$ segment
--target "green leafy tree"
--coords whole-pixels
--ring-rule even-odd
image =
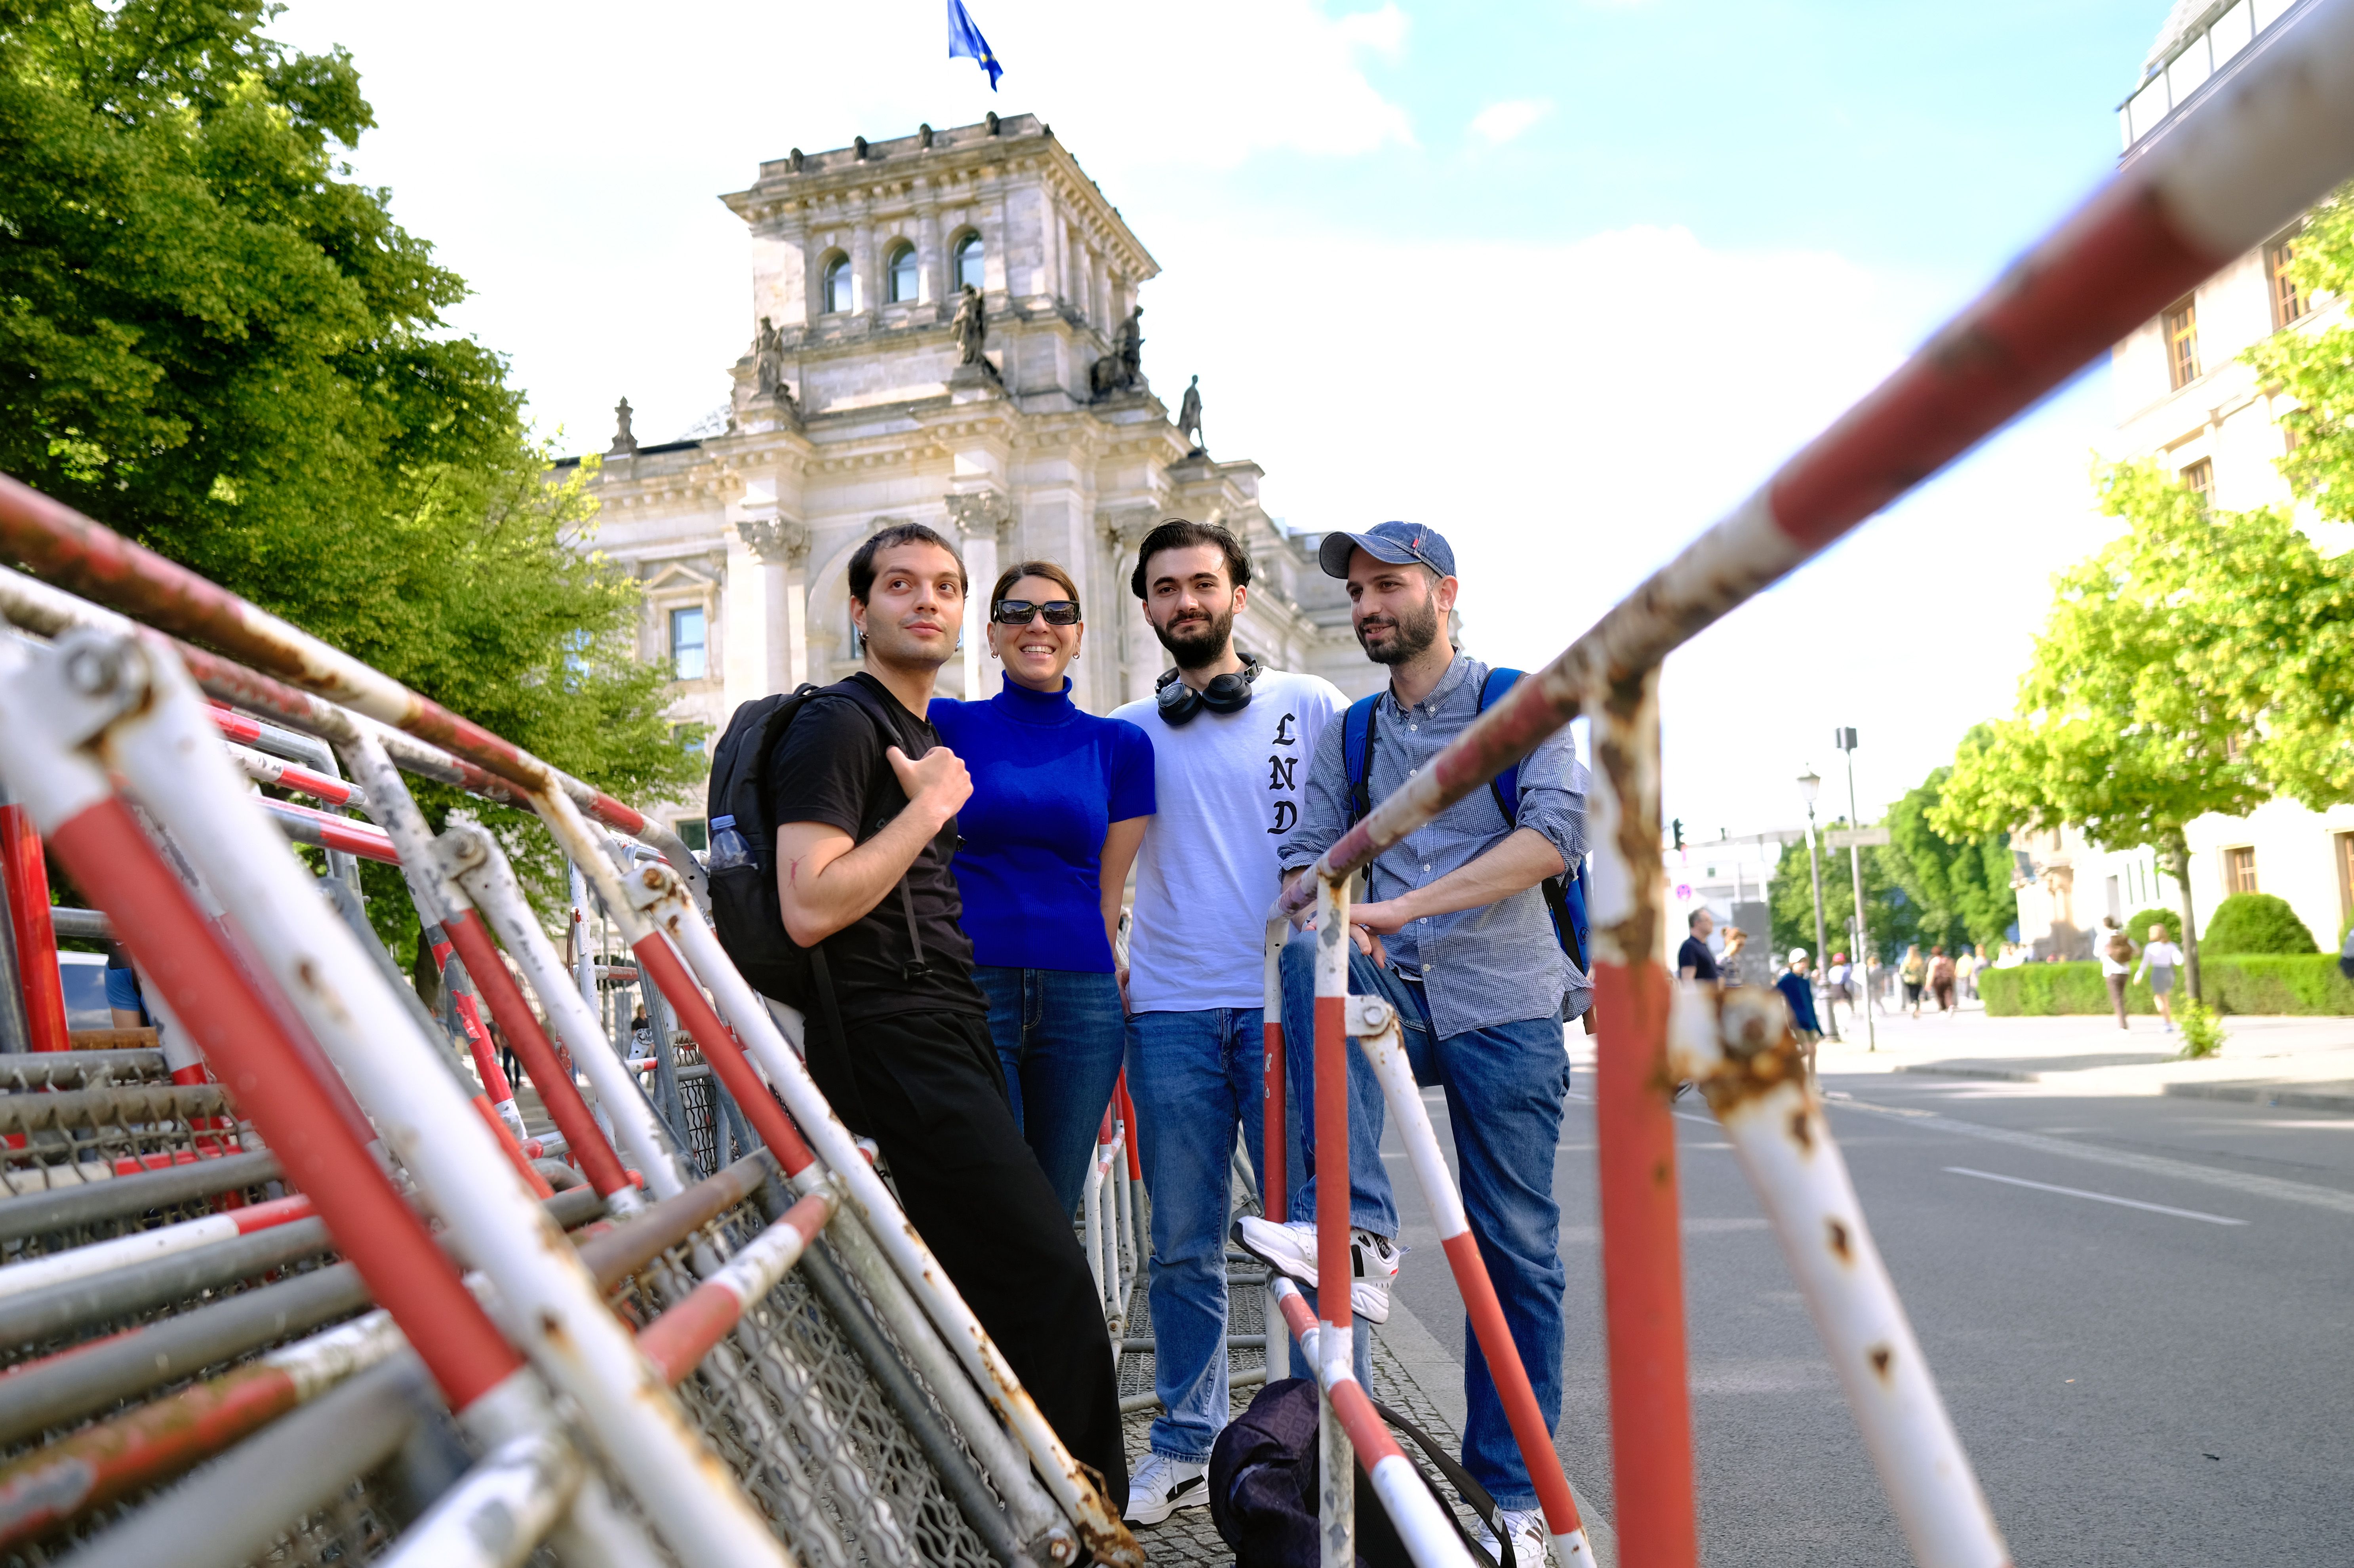
[[[2270,797],[2271,787],[2242,744],[2248,731],[2245,712],[2213,677],[2233,659],[2225,644],[2240,632],[2207,603],[2204,561],[2243,540],[2215,521],[2203,498],[2146,464],[2126,464],[2106,471],[2100,479],[2103,509],[2127,524],[2126,532],[2095,556],[2055,577],[2056,599],[2020,685],[2019,716],[1983,726],[1967,737],[1926,821],[1949,840],[2074,824],[2090,842],[2104,849],[2153,848],[2182,890],[2184,943],[2191,994],[2199,995],[2197,935],[2189,895],[2187,825],[2208,811],[2242,816]]]
[[[1993,831],[1950,839],[1931,824],[1930,814],[1939,805],[1953,768],[1940,767],[1891,808],[1887,821],[1892,842],[1875,853],[1914,906],[1920,940],[1957,952],[1973,944],[1998,945],[2016,918],[2016,895],[2010,884],[2015,861],[2006,833]]]
[[[341,156],[374,122],[347,54],[304,55],[264,36],[273,7],[219,0],[0,0],[0,467],[621,796],[670,794],[700,770],[662,722],[662,673],[630,657],[637,599],[629,581],[585,546],[594,505],[578,483],[550,487],[502,357],[442,323],[465,285],[390,217],[387,193],[354,183]],[[398,877],[371,873],[372,912],[389,939],[415,932]],[[451,800],[424,792],[437,818]]]
[[[2181,916],[2178,910],[2151,907],[2137,912],[2127,922],[2124,929],[2138,948],[2148,940],[2148,933],[2153,926],[2159,926],[2166,931],[2167,939],[2179,945],[2181,941]]]
[[[1813,889],[1806,845],[1802,842],[1786,846],[1774,872],[1767,892],[1776,968],[1791,948],[1802,947],[1813,953],[1817,946]],[[1879,851],[1867,851],[1862,857],[1866,916],[1872,948],[1883,961],[1916,938],[1919,909],[1890,874]],[[1854,908],[1853,882],[1847,851],[1820,848],[1825,937],[1832,952],[1850,950],[1849,937]],[[1827,824],[1824,831],[1846,825],[1843,821]]]
[[[2221,558],[2203,562],[2203,598],[2234,630],[2202,674],[2249,715],[2250,757],[2279,790],[2318,810],[2354,798],[2354,558],[2324,555],[2282,512],[2241,514]],[[2325,522],[2354,524],[2354,329],[2341,323],[2326,331],[2285,330],[2259,342],[2243,355],[2264,379],[2299,405],[2281,418],[2291,450],[2277,462],[2294,494]],[[2322,292],[2354,296],[2354,185],[2317,207],[2296,241],[2289,275],[2307,301]]]

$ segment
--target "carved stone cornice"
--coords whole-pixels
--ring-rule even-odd
[[[768,564],[794,566],[805,564],[811,550],[811,535],[807,524],[772,517],[741,519],[737,525],[740,536],[759,559]]]
[[[1010,502],[1002,493],[990,490],[949,494],[944,500],[949,518],[965,540],[977,540],[985,537],[1003,542],[1009,533],[1013,516]]]

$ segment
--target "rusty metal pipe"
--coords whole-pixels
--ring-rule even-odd
[[[1319,1535],[1323,1568],[1353,1568],[1355,1560],[1354,1453],[1349,1432],[1333,1398],[1333,1366],[1350,1367],[1352,1338],[1349,1097],[1344,1012],[1347,1004],[1350,890],[1346,874],[1314,877],[1316,907],[1312,1059],[1317,1145],[1317,1189],[1318,1302],[1321,1353],[1302,1342],[1303,1354],[1320,1378],[1320,1437]],[[1270,1150],[1266,1157],[1270,1166],[1283,1156]]]
[[[1287,1106],[1286,1041],[1281,1017],[1280,955],[1288,938],[1289,921],[1278,916],[1268,919],[1265,934],[1263,976],[1263,1147],[1265,1150],[1261,1208],[1264,1218],[1277,1224],[1288,1223],[1288,1110]],[[1271,1382],[1289,1376],[1289,1342],[1287,1334],[1267,1334],[1267,1373]],[[1270,1277],[1266,1302],[1267,1322],[1274,1322],[1281,1313]]]
[[[1699,1083],[1760,1201],[1819,1334],[1916,1561],[1925,1568],[2008,1568],[2010,1556],[1876,1246],[1778,993],[1764,988],[1737,988],[1719,1000],[1689,984],[1678,988],[1675,1071]]]
[[[1596,758],[1592,924],[1598,1035],[1596,1100],[1613,1463],[1621,1560],[1627,1568],[1695,1568],[1698,1550],[1672,1100],[1674,1086],[1667,1058],[1668,975],[1662,962],[1658,671],[1649,669],[1601,693],[1593,705],[1593,748]]]
[[[1350,1026],[1377,1077],[1419,1183],[1522,1458],[1543,1510],[1559,1568],[1594,1568],[1595,1561],[1564,1470],[1508,1325],[1405,1055],[1402,1029],[1394,1010],[1377,998],[1352,997]]]
[[[503,1327],[550,1383],[576,1401],[604,1457],[627,1476],[660,1532],[684,1555],[749,1564],[786,1560],[737,1486],[712,1460],[665,1387],[653,1377],[553,1224],[540,1211],[449,1075],[433,1067],[438,1049],[345,927],[306,917],[313,895],[295,860],[274,841],[232,771],[192,683],[159,640],[80,632],[51,652],[56,684],[45,694],[164,820],[210,889],[249,938],[271,977],[376,1119],[392,1149],[469,1258],[493,1279]],[[391,1301],[398,1290],[370,1277],[378,1299]],[[320,1192],[321,1209],[347,1246],[348,1239]],[[418,1350],[432,1361],[432,1340],[419,1335]]]

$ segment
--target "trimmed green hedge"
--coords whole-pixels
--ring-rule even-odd
[[[2337,955],[2201,955],[2201,967],[2208,1003],[2224,1014],[2354,1015],[2354,988],[2338,970]],[[2111,1006],[2098,962],[2032,963],[2013,969],[1981,971],[1977,981],[1989,1016],[2034,1016],[2107,1013]],[[2155,1002],[2145,980],[2128,986],[2128,1012],[2154,1015]],[[2185,977],[2178,972],[2174,992],[2179,1003],[2187,994]]]

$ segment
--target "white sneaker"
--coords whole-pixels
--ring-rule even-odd
[[[1500,1519],[1511,1543],[1512,1559],[1510,1568],[1540,1568],[1550,1561],[1550,1531],[1541,1510],[1500,1510]],[[1475,1535],[1478,1545],[1501,1564],[1502,1557],[1496,1536],[1482,1520]]]
[[[1237,1220],[1236,1237],[1242,1246],[1278,1272],[1312,1286],[1317,1278],[1318,1245],[1315,1223],[1305,1221],[1278,1224],[1253,1215]],[[1390,1314],[1390,1287],[1399,1269],[1402,1250],[1393,1241],[1363,1229],[1352,1231],[1352,1281],[1350,1298],[1352,1314],[1376,1325],[1386,1321]]]
[[[1150,1525],[1163,1521],[1179,1508],[1205,1507],[1210,1500],[1205,1463],[1182,1461],[1151,1452],[1130,1478],[1129,1499],[1122,1519],[1129,1524]]]

